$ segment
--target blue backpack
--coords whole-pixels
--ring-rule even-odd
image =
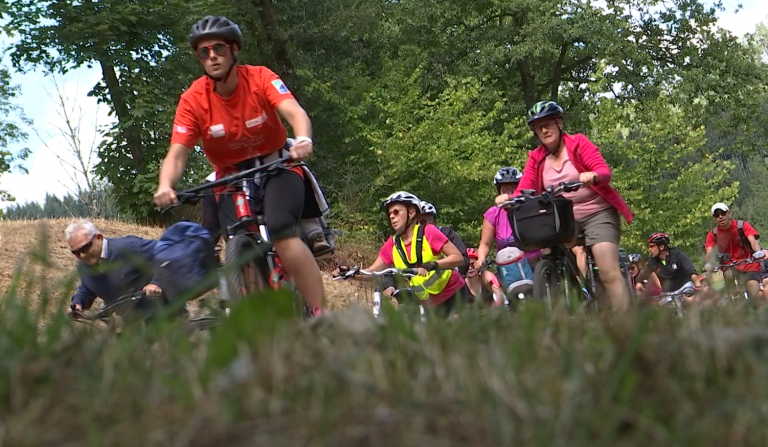
[[[216,279],[217,259],[214,252],[212,239],[208,230],[196,223],[183,221],[174,224],[168,227],[156,244],[155,255],[153,259],[155,278],[169,300],[173,300],[179,297],[183,297],[188,300],[198,296],[216,287]]]

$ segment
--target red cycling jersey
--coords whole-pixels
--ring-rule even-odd
[[[201,140],[204,154],[214,166],[218,177],[232,172],[232,165],[257,156],[270,154],[283,147],[288,134],[275,109],[282,101],[295,98],[277,75],[264,66],[237,65],[238,83],[235,93],[226,99],[214,92],[214,82],[206,76],[197,79],[181,96],[175,116],[171,141],[192,148]]]

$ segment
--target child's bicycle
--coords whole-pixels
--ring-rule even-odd
[[[514,282],[507,287],[506,291],[502,286],[496,274],[489,276],[491,282],[489,285],[486,281],[482,281],[484,287],[493,297],[494,305],[499,306],[503,305],[506,309],[515,308],[521,301],[530,300],[533,296],[533,291],[534,283],[532,279],[522,279]],[[495,265],[495,260],[487,258],[478,270],[478,273],[482,279],[483,272],[488,271],[489,268]],[[493,291],[494,287],[501,291],[501,296],[497,293]]]

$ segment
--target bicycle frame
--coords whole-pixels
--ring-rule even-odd
[[[254,239],[257,244],[264,242],[270,244],[270,250],[265,254],[269,275],[268,279],[270,287],[277,289],[290,280],[271,241],[263,216],[254,214],[249,204],[251,197],[251,192],[246,181],[237,191],[225,193],[232,195],[234,199],[237,222],[226,227],[226,236],[228,240],[241,233]],[[176,193],[180,203],[187,203],[198,200],[201,192],[208,191],[221,186],[230,186],[246,180],[268,175],[274,172],[304,165],[304,162],[295,162],[289,157],[283,157],[269,163],[233,174],[217,180]]]

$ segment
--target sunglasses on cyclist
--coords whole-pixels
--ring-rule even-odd
[[[91,248],[93,244],[93,237],[90,241],[79,248],[74,250],[71,250],[72,254],[78,258],[88,252]]]
[[[229,45],[225,43],[216,43],[216,44],[205,46],[201,46],[196,49],[196,54],[199,59],[204,60],[209,59],[211,52],[212,52],[219,56],[223,56],[226,55],[229,48]]]
[[[713,214],[713,217],[717,218],[723,216],[724,216],[728,213],[726,211],[718,210]]]

